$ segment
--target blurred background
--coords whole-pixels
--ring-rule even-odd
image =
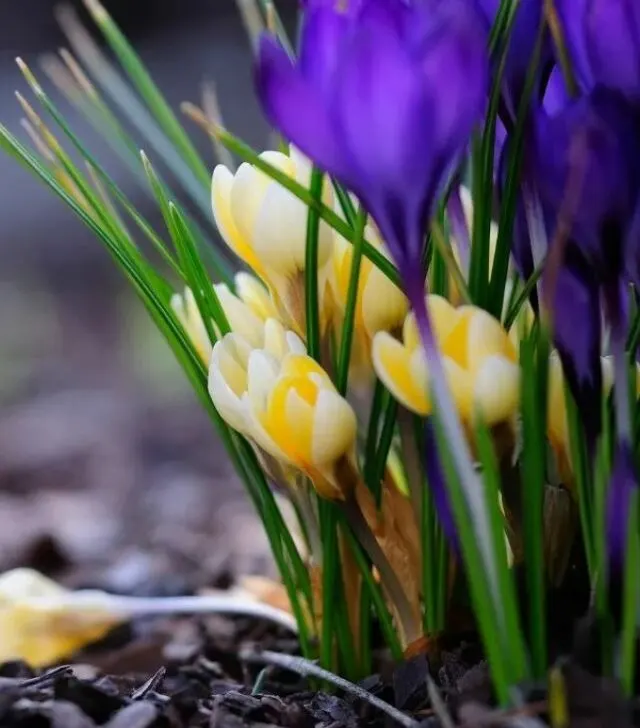
[[[0,156],[0,571],[18,565],[32,566],[71,585],[98,586],[127,593],[182,593],[203,585],[223,585],[239,573],[262,573],[271,569],[262,533],[205,415],[201,412],[171,354],[102,247],[64,205],[10,159]],[[184,99],[200,103],[202,81],[215,79],[226,126],[260,149],[269,137],[253,95],[250,46],[234,0],[105,0],[104,4],[134,45],[175,110]],[[23,0],[19,3],[2,2],[0,21],[0,121],[23,138],[20,109],[13,95],[16,88],[30,96],[13,59],[18,54],[36,69],[43,54],[55,52],[66,41],[55,22],[53,0]],[[162,225],[154,206],[100,138],[64,102],[60,103],[75,129],[139,209],[160,230]],[[213,168],[214,159],[209,140],[187,120],[188,131]],[[285,19],[293,20],[296,0],[278,3]]]

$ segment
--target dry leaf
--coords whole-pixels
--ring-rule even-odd
[[[81,648],[104,637],[113,626],[123,620],[123,616],[114,614],[102,603],[103,593],[95,591],[95,599],[91,599],[89,593],[85,592],[81,603],[72,605],[69,598],[74,594],[35,571],[27,569],[16,569],[0,575],[0,662],[16,659],[21,659],[35,667],[46,666],[69,656]]]

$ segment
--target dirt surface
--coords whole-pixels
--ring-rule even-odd
[[[292,728],[348,728],[402,725],[414,728],[489,728],[545,725],[549,719],[547,688],[542,684],[523,685],[513,694],[522,707],[506,712],[490,707],[491,695],[486,664],[477,661],[477,649],[467,644],[445,653],[437,670],[423,657],[362,681],[365,697],[350,689],[327,692],[322,684],[301,677],[299,671],[268,667],[271,659],[296,653],[296,641],[253,620],[216,618],[203,621],[190,620],[131,625],[114,633],[101,645],[85,651],[70,664],[35,674],[23,663],[8,663],[0,667],[0,725],[10,728],[89,728],[106,725],[110,728],[262,727],[270,725]],[[569,722],[555,723],[574,728],[629,728],[640,725],[640,703],[625,702],[614,682],[593,677],[572,660],[562,665]],[[404,711],[399,717],[391,716],[370,700],[372,696]]]

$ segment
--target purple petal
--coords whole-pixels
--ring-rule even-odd
[[[554,341],[560,355],[565,375],[582,417],[588,441],[593,444],[601,429],[601,409],[602,373],[600,357],[601,349],[601,315],[599,303],[599,287],[593,271],[577,248],[570,244],[566,250],[564,263],[559,271],[553,309]]]
[[[552,117],[542,111],[536,118],[533,152],[531,156],[537,186],[545,208],[552,213],[551,218],[554,230],[563,201],[570,195],[574,198],[571,208],[572,219],[561,221],[570,225],[570,234],[584,250],[595,266],[610,267],[612,262],[611,231],[616,228],[621,238],[629,223],[638,197],[639,184],[637,160],[640,156],[640,129],[635,113],[619,94],[598,87],[587,96],[580,98]]]
[[[607,509],[607,544],[611,570],[618,573],[624,568],[631,501],[631,497],[634,491],[638,486],[631,446],[625,442],[621,442],[618,446],[613,470],[609,486]]]
[[[587,9],[590,0],[555,0],[555,6],[559,16],[563,34],[563,38],[568,50],[573,71],[580,86],[586,90],[591,89],[594,83],[589,56],[585,22]]]
[[[571,102],[571,98],[566,85],[562,71],[557,65],[552,71],[545,90],[543,101],[543,107],[546,113],[551,117],[563,111]]]
[[[586,20],[587,48],[591,63],[591,68],[597,82],[620,91],[635,99],[640,99],[640,3],[636,0],[591,0],[588,7]]]
[[[357,172],[358,178],[353,183],[354,190],[361,198],[380,227],[395,258],[399,259],[408,254],[404,247],[408,242],[414,255],[419,250],[424,219],[423,205],[432,177],[433,152],[430,148],[426,126],[433,112],[424,81],[399,40],[387,28],[370,26],[367,30],[362,29],[351,45],[336,91],[333,109],[337,132],[350,153],[350,164]]]
[[[334,8],[325,4],[318,4],[318,7],[312,7],[305,13],[302,21],[300,51],[298,65],[300,72],[306,81],[313,87],[325,98],[329,95],[332,86],[335,80],[335,73],[339,71],[340,57],[345,43],[352,28],[352,18],[341,12],[336,12]]]
[[[294,66],[282,47],[270,35],[263,35],[260,42],[258,61],[256,68],[256,81],[257,91],[267,118],[289,140],[324,170],[343,179],[350,178],[344,167],[344,156],[329,119],[326,108],[319,93],[308,83]]]

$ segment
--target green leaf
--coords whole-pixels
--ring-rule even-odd
[[[549,347],[546,333],[537,326],[532,335],[522,341],[520,351],[521,383],[521,394],[522,450],[520,462],[520,493],[527,589],[529,600],[529,640],[532,656],[533,678],[542,678],[547,670],[544,544],[543,546],[544,525],[543,518],[546,477],[545,468],[547,448],[546,432],[547,428],[547,381],[549,365]]]
[[[85,0],[85,4],[90,13],[135,87],[149,108],[154,118],[159,124],[185,160],[205,190],[209,190],[210,176],[207,168],[167,102],[157,87],[137,54],[98,0]]]
[[[344,317],[341,341],[338,357],[338,364],[336,382],[337,389],[344,396],[347,392],[350,361],[354,330],[362,255],[367,214],[362,206],[358,212],[354,234],[352,242],[353,248],[348,291]]]
[[[307,233],[305,253],[305,301],[307,350],[310,356],[320,362],[321,353],[320,336],[321,338],[320,325],[318,267],[318,248],[320,219],[317,210],[313,207],[309,207],[307,217]],[[310,188],[311,198],[316,201],[321,200],[324,178],[323,173],[314,167],[311,175]]]

